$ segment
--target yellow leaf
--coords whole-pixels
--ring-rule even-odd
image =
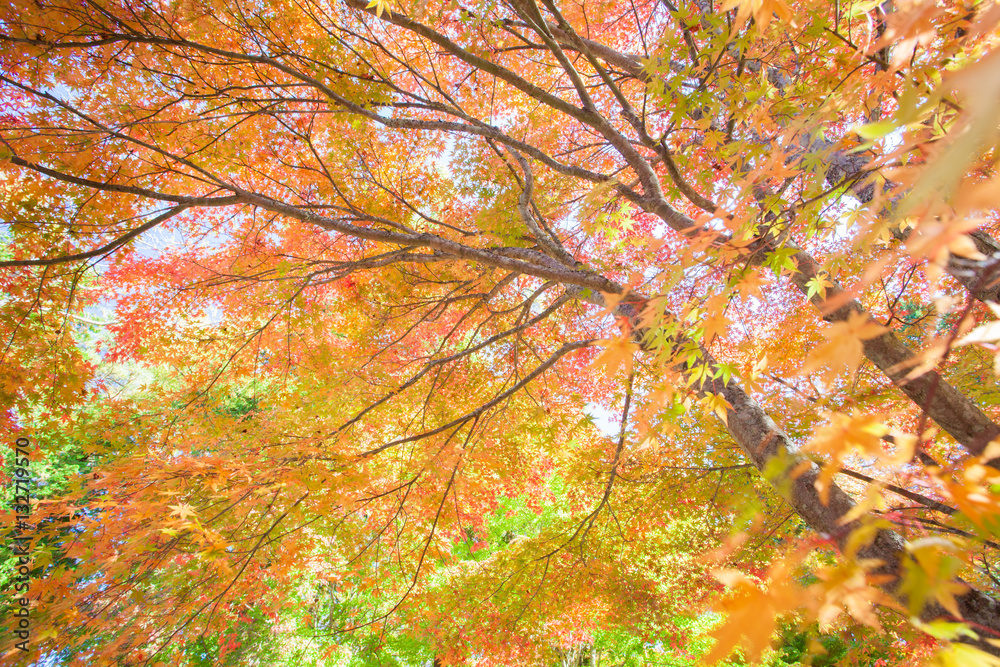
[[[179,519],[184,520],[189,516],[196,516],[196,510],[190,505],[182,503],[180,504],[167,506],[172,509],[170,516],[177,515]]]
[[[929,258],[934,262],[942,266],[946,263],[949,253],[975,260],[982,260],[986,258],[978,249],[967,233],[981,226],[982,221],[975,219],[963,219],[946,221],[923,221],[911,236],[907,243],[908,253],[917,258]]]
[[[964,474],[959,478],[938,476],[947,497],[974,525],[995,536],[1000,536],[1000,494],[994,492],[1000,482],[1000,473],[974,460],[966,463],[963,469]]]
[[[722,12],[738,7],[736,29],[742,26],[751,15],[762,30],[768,26],[774,14],[778,15],[779,19],[794,26],[793,15],[787,3],[782,0],[727,0],[721,7]]]
[[[703,398],[701,402],[707,409],[715,414],[721,419],[724,424],[728,425],[728,410],[732,407],[724,396],[717,394],[709,394]]]
[[[728,587],[730,594],[720,607],[727,615],[726,621],[711,633],[717,642],[704,660],[710,664],[726,658],[741,644],[746,650],[748,662],[754,662],[769,647],[780,615],[793,611],[801,605],[803,590],[795,585],[788,562],[780,561],[772,567],[766,587],[760,587],[744,574],[732,569],[713,570],[712,576]]]
[[[388,0],[371,0],[365,8],[375,8],[376,14],[380,18],[383,12],[383,11],[389,16],[391,16],[391,12],[388,6]]]
[[[852,376],[863,358],[863,341],[880,336],[887,331],[885,327],[873,321],[864,313],[852,312],[847,321],[834,323],[822,333],[828,340],[813,350],[799,374],[806,374],[814,371],[825,365],[831,369],[825,374],[829,377],[835,376],[845,365]]]
[[[893,433],[893,452],[888,451],[888,446],[882,439],[891,432],[882,422],[878,414],[861,414],[856,411],[850,416],[830,412],[828,425],[819,427],[808,444],[804,447],[804,451],[821,455],[827,460],[815,483],[822,501],[826,502],[834,475],[840,470],[845,459],[857,452],[866,457],[874,457],[879,464],[889,468],[898,467],[907,463],[912,459],[917,439],[909,434]]]
[[[1000,340],[1000,320],[986,323],[971,331],[957,342],[954,346],[961,346],[976,343],[993,343]],[[993,303],[987,303],[995,316],[1000,317],[1000,305]]]
[[[639,346],[631,341],[630,337],[624,336],[606,342],[605,349],[590,366],[596,368],[605,367],[605,371],[612,379],[623,365],[627,373],[632,370],[634,354],[639,350]]]
[[[956,643],[949,646],[937,653],[929,664],[938,667],[1000,667],[1000,659],[970,645]]]
[[[852,531],[848,537],[844,547],[844,553],[848,556],[852,558],[857,554],[860,549],[872,543],[877,535],[878,531],[881,527],[878,522],[872,521],[868,521]]]
[[[225,541],[210,542],[205,549],[198,553],[199,556],[207,560],[210,560],[224,556],[229,545]]]
[[[817,620],[822,631],[827,631],[831,628],[835,619],[845,610],[854,619],[877,630],[882,630],[874,606],[887,602],[887,596],[868,582],[865,570],[858,562],[849,562],[835,566],[822,568],[815,573],[820,582],[810,586],[809,590],[817,604]]]
[[[742,276],[736,286],[736,288],[742,297],[746,298],[750,296],[755,296],[762,299],[763,297],[761,287],[767,284],[766,277],[759,272],[751,270]]]
[[[710,343],[717,337],[724,336],[732,322],[723,312],[713,312],[702,324],[704,332],[703,339],[706,343]]]
[[[904,575],[899,591],[906,596],[911,614],[916,615],[920,613],[929,597],[933,599],[957,618],[962,618],[955,596],[967,592],[968,587],[955,581],[955,576],[965,566],[961,557],[963,551],[954,540],[940,537],[916,539],[905,546],[912,557],[904,561]]]

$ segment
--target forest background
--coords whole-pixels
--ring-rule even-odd
[[[31,650],[4,649],[9,664],[273,664],[682,665],[705,663],[1000,665],[998,364],[1000,265],[997,170],[1000,5],[992,1],[578,0],[372,0],[17,0],[0,8],[0,264],[6,544],[28,535],[29,565],[4,552],[5,619],[27,608]],[[17,496],[23,478],[30,478],[30,503]]]

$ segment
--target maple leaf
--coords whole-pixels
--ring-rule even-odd
[[[864,414],[856,411],[849,416],[837,413],[827,413],[829,423],[818,428],[803,450],[818,454],[828,459],[814,482],[825,504],[834,478],[846,459],[855,454],[874,459],[878,464],[891,468],[911,462],[916,446],[916,438],[909,434],[893,433],[894,453],[890,453],[883,438],[891,433],[879,414]]]
[[[1000,453],[1000,444],[995,440],[987,446],[979,460],[967,461],[961,469],[964,474],[952,476],[936,471],[933,475],[938,481],[946,496],[976,526],[992,535],[1000,537],[1000,496],[997,492],[1000,487],[1000,474],[986,464]]]
[[[826,375],[831,378],[837,374],[841,368],[845,367],[851,376],[855,373],[864,356],[863,341],[880,336],[889,329],[871,320],[866,313],[852,311],[849,315],[847,321],[833,323],[822,333],[828,340],[814,349],[800,370],[799,374],[808,374],[824,366],[829,368]]]
[[[779,563],[771,570],[766,587],[760,586],[738,570],[720,569],[712,572],[712,576],[728,588],[728,596],[719,609],[726,614],[726,620],[710,634],[717,642],[705,658],[706,663],[712,664],[728,657],[741,644],[746,650],[746,660],[753,663],[769,647],[777,625],[778,615],[790,612],[799,607],[802,601],[800,593],[784,563]]]
[[[209,560],[213,560],[221,558],[225,556],[228,548],[230,545],[223,541],[212,541],[202,550],[198,552],[199,557]]]
[[[738,7],[736,26],[742,26],[752,15],[761,30],[765,30],[770,23],[774,14],[778,15],[779,19],[794,25],[793,15],[789,6],[784,0],[727,0],[719,7],[722,12]]]
[[[982,225],[980,220],[967,219],[965,220],[945,222],[923,221],[912,234],[907,244],[907,248],[911,255],[919,257],[929,257],[934,263],[942,266],[946,264],[949,254],[976,260],[983,260],[987,258],[977,249],[976,243],[966,233]]]
[[[915,540],[907,544],[907,550],[912,557],[904,562],[904,574],[900,587],[907,594],[910,613],[918,616],[929,598],[934,600],[958,618],[962,617],[955,596],[963,594],[969,589],[967,585],[954,581],[955,576],[965,565],[959,556],[963,551],[956,542],[945,538],[934,537]]]
[[[726,400],[724,396],[717,394],[709,394],[702,402],[707,410],[717,415],[724,424],[728,424],[728,412],[733,406]]]
[[[389,8],[389,0],[371,0],[366,6],[366,8],[375,8],[376,16],[381,17],[384,11],[388,16],[391,16],[391,11]]]
[[[825,301],[827,289],[835,284],[825,272],[812,277],[807,283],[808,288],[806,298],[811,300],[815,295],[821,299]]]
[[[42,630],[38,635],[38,640],[43,641],[47,639],[53,639],[58,637],[59,633],[57,629],[49,627]]]
[[[736,286],[737,289],[744,298],[754,296],[760,299],[764,297],[761,287],[767,284],[767,280],[759,271],[746,271],[740,278]]]
[[[591,365],[595,369],[603,368],[608,377],[613,378],[622,366],[628,374],[633,368],[634,357],[640,348],[638,344],[634,343],[627,334],[614,339],[603,341],[604,349],[594,360]]]
[[[172,509],[170,516],[177,515],[179,519],[184,520],[190,516],[196,516],[196,510],[190,505],[182,503],[182,504],[167,506]]]
[[[838,566],[820,568],[815,574],[819,582],[808,587],[817,621],[822,631],[833,627],[834,621],[845,611],[854,619],[867,626],[878,630],[882,627],[875,610],[877,605],[893,606],[891,599],[868,581],[867,572],[861,563],[851,563]],[[876,562],[870,566],[878,566]]]
[[[1000,659],[978,648],[964,644],[950,644],[937,653],[928,664],[934,667],[1000,667]]]
[[[994,343],[1000,340],[1000,319],[980,325],[965,335],[956,342],[955,346],[962,346],[977,343]],[[1000,304],[989,302],[986,304],[996,317],[1000,318]]]

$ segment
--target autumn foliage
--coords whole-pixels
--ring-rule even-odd
[[[998,145],[1000,6],[993,1],[643,0],[501,1],[365,0],[17,0],[0,8],[0,340],[3,431],[32,441],[32,653],[9,649],[9,664],[416,664],[535,665],[771,663],[1000,665],[1000,464],[1000,275]],[[10,560],[0,570],[8,612],[14,599]]]

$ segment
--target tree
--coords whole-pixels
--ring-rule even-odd
[[[526,614],[558,638],[615,625],[639,631],[665,622],[670,601],[708,600],[728,613],[710,658],[722,659],[742,641],[752,659],[763,651],[787,613],[820,623],[890,624],[881,604],[952,645],[950,657],[996,650],[1000,623],[990,562],[998,533],[996,392],[988,358],[997,337],[989,310],[1000,288],[995,251],[996,5],[988,3],[705,2],[360,2],[42,2],[2,8],[4,199],[10,253],[4,261],[5,364],[28,369],[5,380],[12,428],[100,434],[104,464],[38,513],[80,523],[34,591],[45,647],[126,663],[159,661],[252,609],[275,619],[295,612],[294,582],[306,575],[364,592],[364,607],[345,611],[334,634],[412,619],[411,630],[450,660],[497,655],[531,661],[544,641],[522,629]],[[568,488],[561,520],[459,577],[448,543],[471,539],[503,497],[548,498],[553,478]],[[114,305],[102,363],[143,364],[156,376],[149,386],[111,393],[73,341],[89,324],[88,304]],[[610,437],[593,429],[587,413],[620,415]],[[691,553],[672,536],[684,525]]]

